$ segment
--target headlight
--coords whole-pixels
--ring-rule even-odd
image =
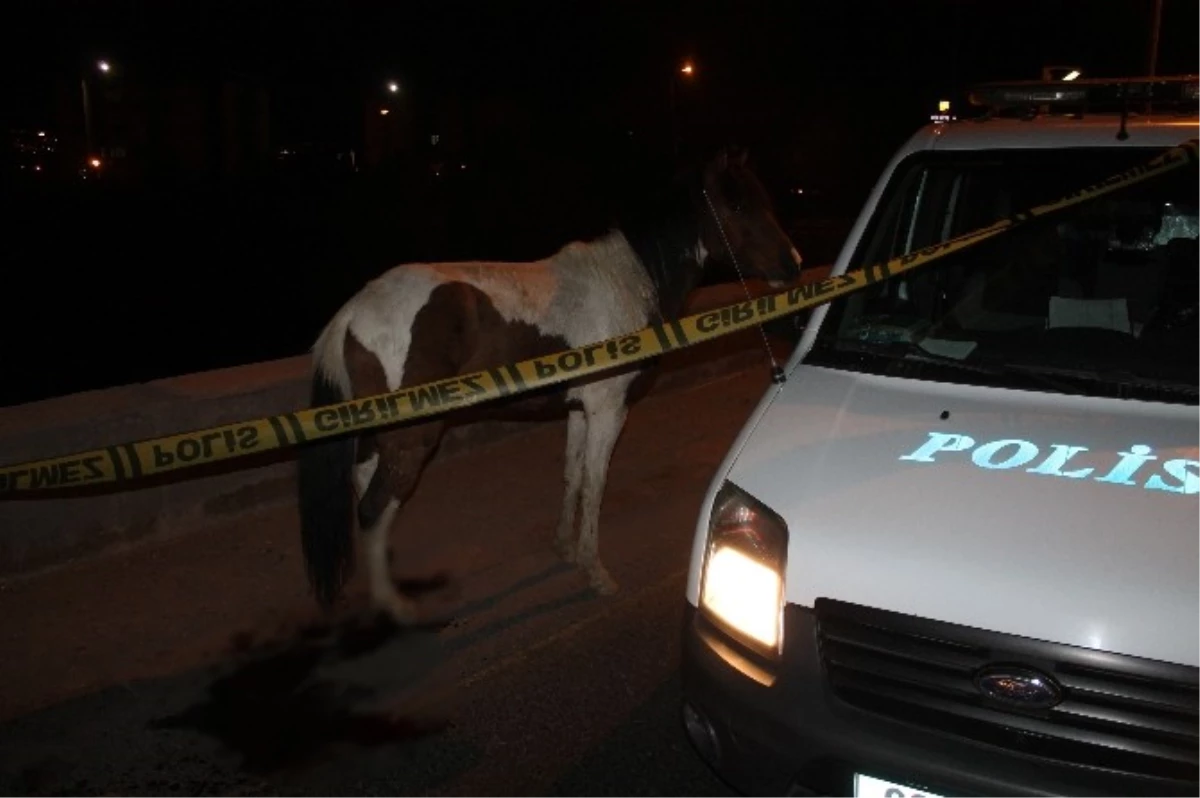
[[[715,624],[755,651],[773,658],[777,657],[782,647],[782,614],[788,533],[785,522],[775,513],[733,484],[726,481],[717,495],[709,523],[708,544],[701,584],[700,607]]]

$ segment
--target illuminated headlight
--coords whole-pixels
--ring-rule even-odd
[[[708,542],[701,582],[700,608],[716,625],[758,653],[774,658],[782,649],[782,612],[784,593],[784,576],[788,539],[786,524],[777,514],[731,483],[726,482],[717,495],[709,523]]]

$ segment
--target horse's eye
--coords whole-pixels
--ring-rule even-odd
[[[721,185],[721,189],[727,203],[734,213],[741,213],[746,199],[744,191],[741,186],[727,176],[726,176]]]

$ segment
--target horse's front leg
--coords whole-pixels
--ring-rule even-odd
[[[598,552],[598,528],[601,503],[606,485],[607,473],[612,453],[626,418],[627,410],[622,393],[613,401],[611,396],[597,407],[587,407],[587,431],[584,455],[583,484],[581,495],[581,527],[577,552],[577,561],[588,573],[591,586],[603,595],[616,592],[618,586],[600,560]]]
[[[562,510],[556,533],[555,550],[566,562],[575,562],[577,556],[575,535],[577,515],[583,478],[586,431],[586,416],[581,409],[572,408],[569,412],[568,419],[565,471],[565,491]]]

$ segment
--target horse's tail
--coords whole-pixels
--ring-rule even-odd
[[[356,452],[356,439],[350,436],[342,436],[329,441],[306,445],[300,452],[298,477],[301,536],[308,580],[318,602],[327,610],[335,602],[354,568],[354,496],[350,487]],[[317,406],[341,402],[350,398],[350,391],[329,374],[329,364],[322,362],[323,348],[317,347],[311,387],[311,405]]]

